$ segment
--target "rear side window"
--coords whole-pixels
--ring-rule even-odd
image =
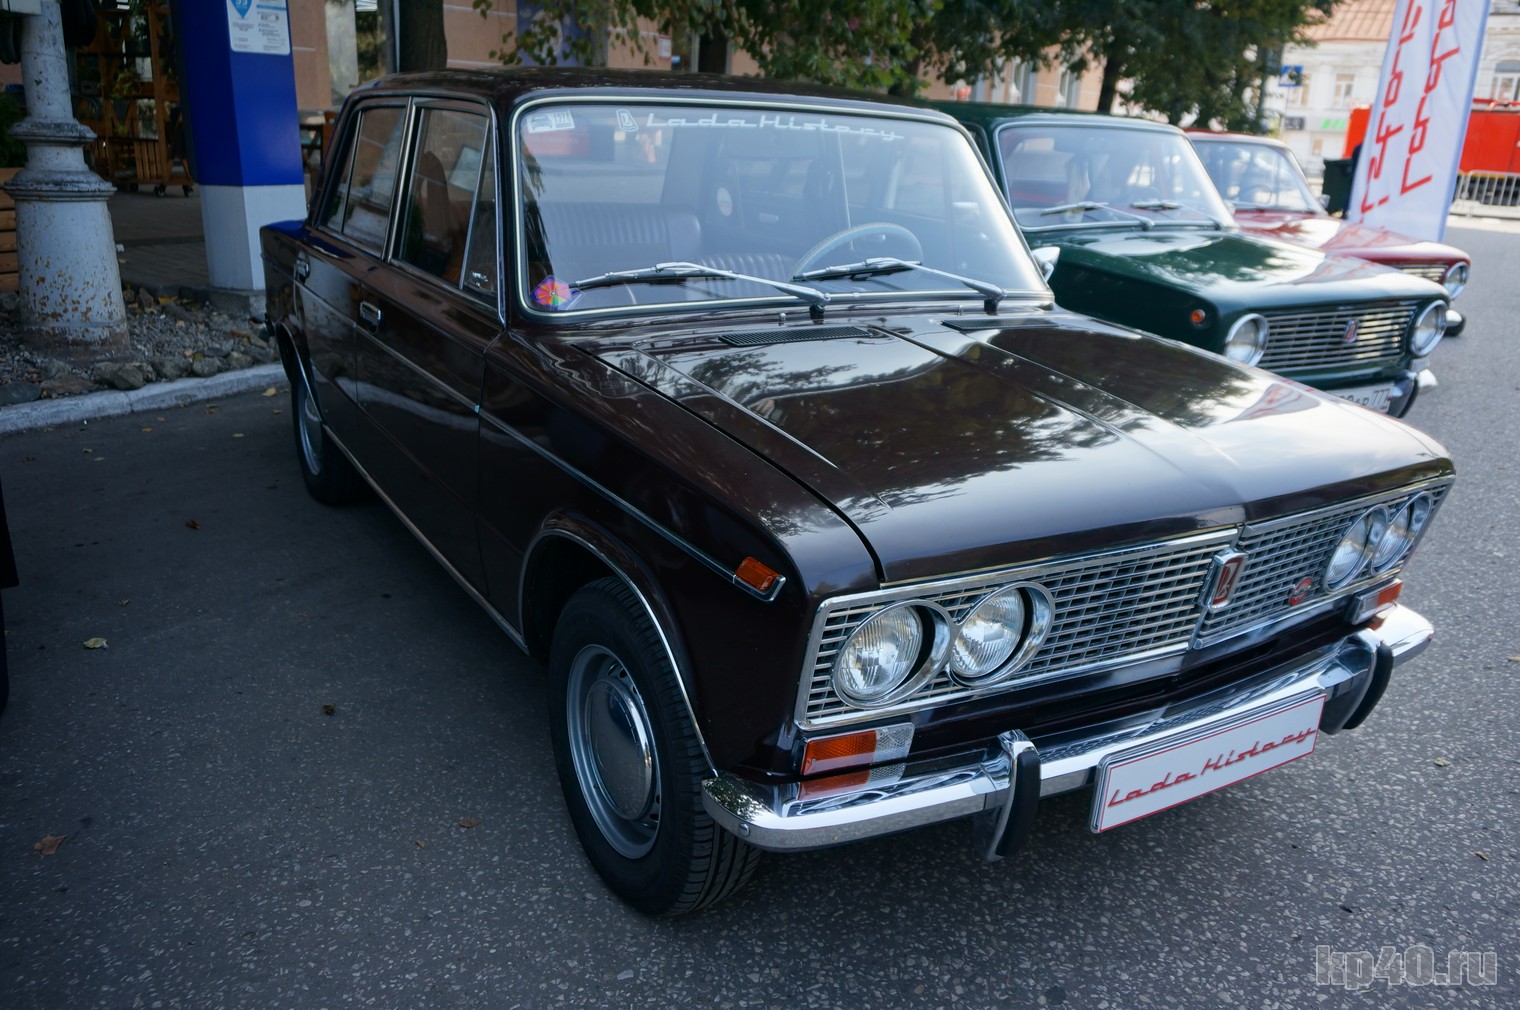
[[[405,108],[388,106],[363,109],[341,174],[318,221],[320,225],[378,253],[382,250],[391,208],[395,195],[397,168],[400,161]]]
[[[456,287],[469,275],[487,274],[486,289],[494,292],[494,203],[488,228],[483,227],[478,212],[490,154],[488,118],[481,114],[446,108],[423,108],[419,118],[415,160],[411,172],[406,208],[396,251],[397,258]],[[470,250],[471,243],[483,247],[486,242],[489,231],[491,268],[486,272],[478,269],[482,249]],[[478,290],[483,285],[477,277],[470,285]],[[471,252],[469,272],[465,270],[467,251]]]

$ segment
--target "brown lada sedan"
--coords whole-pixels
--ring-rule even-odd
[[[591,863],[621,897],[651,914],[689,911],[730,894],[753,872],[760,852],[828,846],[961,817],[988,858],[1010,855],[1028,835],[1041,796],[1090,789],[1093,831],[1111,829],[1312,753],[1322,737],[1362,723],[1399,665],[1427,645],[1432,626],[1398,602],[1404,564],[1450,488],[1454,468],[1441,447],[1405,425],[1250,367],[1059,310],[967,135],[944,114],[758,82],[568,70],[398,76],[358,90],[345,105],[309,218],[263,231],[270,320],[291,379],[296,457],[313,496],[337,504],[373,488],[512,640],[549,668],[549,731],[568,808]]]

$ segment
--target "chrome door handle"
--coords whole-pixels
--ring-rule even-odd
[[[297,280],[303,281],[307,279],[310,273],[310,263],[304,255],[299,255],[294,262],[294,273]]]
[[[382,317],[381,310],[377,306],[362,300],[359,305],[359,314],[361,319],[372,331],[377,330]]]

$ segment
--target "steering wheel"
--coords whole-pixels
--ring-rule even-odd
[[[826,238],[807,251],[793,266],[791,274],[796,276],[818,264],[825,256],[841,247],[866,237],[875,236],[885,239],[898,239],[911,249],[906,259],[922,261],[923,250],[920,242],[909,229],[892,223],[879,222],[858,225],[838,232]]]

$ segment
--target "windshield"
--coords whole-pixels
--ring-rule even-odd
[[[1320,214],[1322,208],[1313,195],[1298,164],[1289,151],[1271,144],[1210,140],[1197,142],[1195,146],[1211,179],[1224,197],[1243,209],[1266,209]]]
[[[1211,226],[1231,221],[1231,216],[1187,141],[1180,134],[1100,125],[1097,121],[1079,126],[1004,126],[997,138],[1010,203],[1021,226],[1031,230],[1108,222],[1134,226]]]
[[[968,140],[950,126],[890,117],[746,106],[619,103],[543,104],[527,109],[517,121],[520,277],[524,305],[535,312],[644,310],[651,306],[707,307],[734,300],[822,309],[855,301],[907,298],[985,299],[982,291],[1049,294]],[[889,257],[932,269],[876,267],[846,273],[825,268]]]

